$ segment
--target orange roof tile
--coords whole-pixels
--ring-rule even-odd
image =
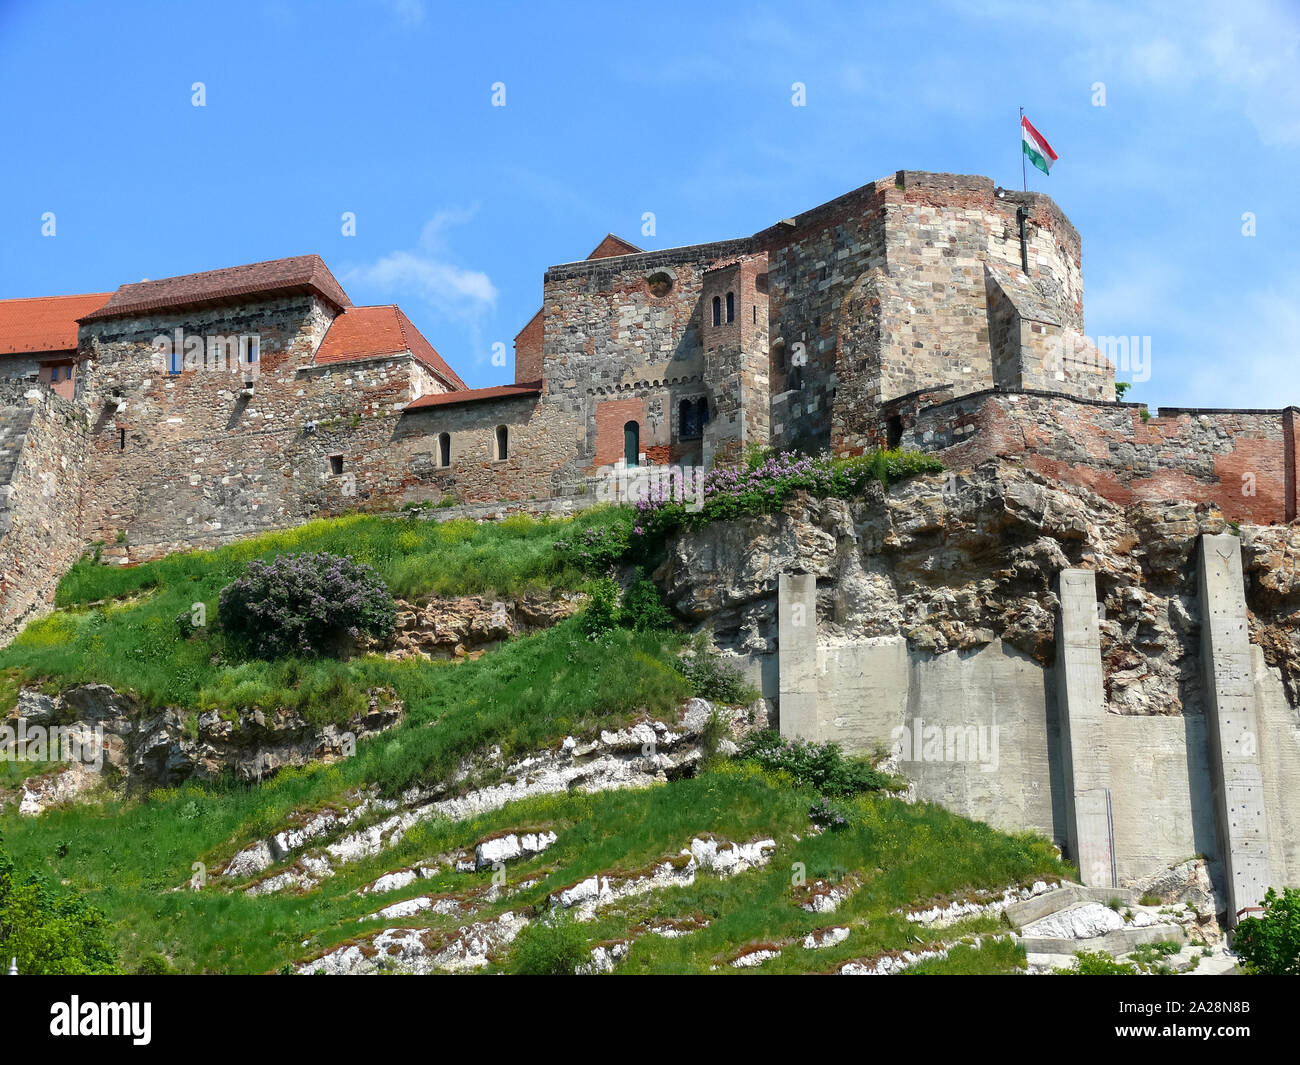
[[[76,295],[0,300],[0,354],[76,351],[78,343],[78,319],[103,305],[109,297],[109,292]]]
[[[542,388],[542,381],[535,382],[497,386],[445,393],[425,395],[407,405],[406,410],[416,410],[467,403],[471,403],[494,399],[539,395]]]
[[[465,384],[401,310],[395,304],[349,308],[335,318],[315,354],[314,364],[321,365],[401,354],[409,352],[455,390],[466,390]]]
[[[249,296],[268,296],[311,292],[339,308],[351,307],[351,301],[318,255],[312,254],[142,282],[122,285],[102,307],[81,317],[85,321],[144,314],[163,309],[205,306],[223,303]]]

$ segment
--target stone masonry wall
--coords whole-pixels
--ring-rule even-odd
[[[902,445],[938,452],[950,470],[974,466],[995,457],[1011,457],[1037,473],[1063,483],[1083,485],[1114,503],[1182,500],[1216,503],[1229,520],[1265,524],[1287,522],[1296,515],[1294,407],[1275,411],[1167,410],[1143,420],[1143,408],[1136,404],[1088,401],[1047,393],[1001,394],[988,392],[950,399],[910,415]]]
[[[84,412],[47,388],[25,382],[0,382],[0,641],[7,641],[23,622],[51,605],[57,581],[80,555],[83,543],[78,520],[85,462],[86,429]]]

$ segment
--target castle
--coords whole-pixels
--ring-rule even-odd
[[[1080,236],[1049,196],[1002,189],[983,177],[901,171],[747,237],[648,253],[610,234],[585,259],[546,270],[541,308],[516,337],[514,382],[471,390],[397,306],[356,307],[319,257],[311,255],[122,286],[112,293],[0,301],[0,635],[48,602],[57,579],[90,543],[103,542],[110,557],[136,561],[360,507],[382,510],[424,500],[534,508],[591,498],[603,471],[621,463],[709,465],[738,458],[751,445],[857,454],[881,444],[940,451],[951,466],[1007,455],[1048,476],[1084,484],[1113,501],[1180,499],[1215,501],[1231,520],[1287,522],[1296,514],[1294,411],[1160,411],[1116,401],[1113,365],[1084,337]]]

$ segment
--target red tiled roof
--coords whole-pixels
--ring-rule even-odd
[[[321,365],[372,358],[409,352],[455,390],[466,390],[465,384],[401,310],[395,305],[350,307],[335,318],[315,354],[314,364]]]
[[[540,395],[542,386],[541,381],[527,383],[488,387],[447,393],[426,395],[407,405],[406,410],[413,410],[467,403],[471,403],[495,399]]]
[[[643,249],[609,232],[586,258],[590,260],[630,254],[642,253]]]
[[[0,300],[0,354],[9,354],[35,352],[75,351],[78,344],[78,319],[103,305],[110,293],[90,294]]]
[[[148,313],[163,309],[205,306],[227,302],[248,296],[264,296],[311,293],[340,308],[351,307],[351,301],[319,256],[314,254],[214,270],[175,277],[122,285],[102,307],[82,316],[82,321],[94,320]]]

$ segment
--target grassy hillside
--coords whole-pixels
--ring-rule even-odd
[[[493,525],[350,517],[128,569],[80,562],[59,586],[59,608],[0,653],[0,697],[11,706],[19,683],[103,682],[136,693],[143,702],[198,709],[295,705],[316,720],[339,720],[360,707],[366,688],[389,684],[409,708],[402,726],[362,743],[346,762],[283,771],[263,784],[184,788],[51,810],[36,819],[0,814],[0,832],[19,869],[38,871],[83,893],[112,919],[123,968],[171,967],[181,972],[266,972],[286,970],[394,923],[357,919],[406,898],[433,893],[462,901],[460,916],[439,916],[428,910],[397,923],[443,937],[506,912],[540,917],[553,893],[594,874],[630,876],[677,857],[693,838],[776,842],[768,864],[726,879],[704,872],[693,882],[636,896],[552,933],[583,956],[597,944],[631,943],[620,972],[704,972],[760,947],[775,953],[755,971],[815,972],[930,942],[939,934],[910,925],[899,912],[909,906],[1066,873],[1048,842],[1032,836],[1008,836],[926,805],[908,805],[879,792],[832,795],[842,825],[819,832],[809,815],[826,797],[802,778],[747,760],[714,759],[696,776],[636,791],[564,794],[521,801],[468,821],[421,821],[391,850],[345,865],[312,890],[250,897],[218,877],[199,893],[183,889],[197,861],[215,869],[240,849],[324,808],[345,806],[362,788],[393,796],[413,784],[446,780],[465,757],[499,745],[506,758],[651,716],[669,721],[702,681],[677,667],[683,634],[615,628],[593,640],[579,617],[462,663],[397,662],[378,657],[266,661],[241,659],[214,624],[193,633],[177,620],[200,601],[215,622],[218,594],[252,558],[330,549],[372,565],[401,596],[586,588],[627,534],[627,515],[606,508],[569,522],[513,519]],[[379,898],[356,891],[386,872],[463,849],[506,830],[542,828],[559,836],[546,853],[507,868],[504,896],[489,897],[491,873],[442,872]],[[1008,943],[990,943],[926,963],[919,971],[1009,971],[1022,960]],[[483,971],[527,969],[556,948],[537,923]],[[855,887],[836,915],[816,914],[799,907],[811,881]],[[803,936],[832,925],[850,928],[847,938],[828,950],[805,950]],[[942,934],[945,941],[997,928],[986,917]],[[691,930],[676,939],[647,933],[661,924]],[[852,779],[876,788],[864,768]]]

